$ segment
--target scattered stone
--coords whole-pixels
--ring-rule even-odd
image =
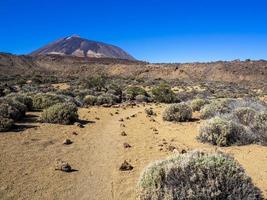
[[[122,127],[125,127],[125,125],[123,124],[119,125]]]
[[[119,114],[118,110],[117,112],[116,110],[115,114]]]
[[[71,172],[72,170],[71,166],[66,162],[59,160],[57,160],[56,163],[55,170],[59,170],[65,172]]]
[[[132,117],[133,118],[137,116],[138,115],[134,114],[129,117]]]
[[[124,121],[122,117],[121,119],[118,120],[121,122],[123,122]]]
[[[71,133],[76,136],[78,135],[78,133],[74,131],[74,132]]]
[[[102,107],[108,108],[112,106],[111,104],[103,104]]]
[[[119,169],[121,170],[119,171],[129,171],[133,169],[133,166],[130,164],[125,160],[121,165]]]
[[[100,120],[100,118],[99,117],[95,117],[96,120]]]
[[[184,154],[188,152],[184,149],[182,149],[181,152],[181,154]]]
[[[74,125],[80,128],[84,128],[84,125],[79,122],[75,122]]]
[[[152,122],[156,122],[157,121],[153,118],[150,118],[151,123]]]
[[[120,108],[120,105],[118,104],[116,105],[111,106],[114,108]]]
[[[130,120],[130,117],[126,117],[127,120]]]
[[[111,116],[113,116],[113,113],[110,113]]]
[[[168,150],[172,152],[176,149],[176,147],[171,145],[169,145]]]
[[[124,131],[122,131],[121,134],[121,136],[127,136],[126,132]]]
[[[63,142],[64,145],[69,145],[73,143],[70,139],[65,139]]]
[[[159,151],[163,151],[163,148],[160,148]]]
[[[131,148],[131,145],[127,143],[123,143],[124,148]]]

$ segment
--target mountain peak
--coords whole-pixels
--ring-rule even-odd
[[[111,58],[120,59],[135,60],[133,57],[126,52],[120,48],[116,46],[86,39],[82,38],[78,35],[74,34],[74,35],[57,40],[29,54],[33,56],[40,55],[54,54],[61,55],[68,55],[80,57],[86,57],[91,58],[89,57],[104,58]]]

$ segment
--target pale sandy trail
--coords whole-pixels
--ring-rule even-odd
[[[33,124],[39,126],[19,133],[0,133],[0,199],[39,199],[103,200],[134,200],[136,183],[141,172],[146,165],[152,161],[166,157],[173,153],[167,149],[171,144],[179,150],[187,150],[199,148],[210,149],[215,149],[216,147],[196,141],[197,132],[201,121],[176,124],[162,121],[161,113],[165,106],[153,106],[157,114],[153,122],[145,115],[143,106],[125,109],[107,108],[101,108],[79,109],[80,119],[94,121],[96,123],[89,123],[82,129],[75,126],[65,126],[49,124]],[[247,145],[249,146],[222,148],[220,150],[230,153],[242,164],[257,186],[259,186],[266,197],[267,191],[267,147],[256,145]],[[54,161],[58,158],[69,162],[73,168],[79,170],[72,173],[65,173],[54,170]],[[133,171],[123,172],[119,171],[120,164],[125,160],[129,161],[134,167]],[[62,145],[62,140],[69,138],[75,142],[68,146]],[[133,146],[129,149],[123,148],[124,141]],[[126,138],[120,135],[123,130],[127,133]],[[159,131],[156,135],[151,128],[155,128]],[[119,123],[119,118],[124,118],[124,122]],[[78,136],[72,135],[73,131],[77,132]],[[130,117],[135,113],[136,117]],[[115,114],[118,109],[119,114]],[[125,127],[120,126],[124,123]]]

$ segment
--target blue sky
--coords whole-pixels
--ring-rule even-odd
[[[185,62],[242,59],[267,59],[267,1],[254,0],[249,1],[243,0],[139,0],[92,0],[70,0],[0,0],[0,14],[1,18],[0,35],[0,51],[18,54],[26,54],[54,40],[74,34],[77,34],[84,38],[101,41],[119,46],[124,49],[138,59],[153,62]]]

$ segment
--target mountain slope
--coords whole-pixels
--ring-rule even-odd
[[[74,36],[67,37],[53,42],[31,53],[30,55],[34,56],[39,55],[56,54],[61,55],[70,55],[80,57],[87,57],[92,58],[90,57],[103,58],[114,58],[131,60],[135,60],[133,57],[126,52],[120,48],[116,46],[107,44],[100,42],[93,41],[82,38],[76,35],[72,35]]]

